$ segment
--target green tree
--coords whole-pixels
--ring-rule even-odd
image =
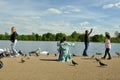
[[[32,34],[31,38],[33,39],[30,39],[36,41],[36,35],[33,31]]]
[[[55,35],[51,33],[48,32],[48,33],[43,34],[42,39],[44,41],[55,41]]]
[[[120,38],[120,34],[117,30],[115,33],[115,36],[118,38]]]
[[[6,32],[5,33],[4,39],[6,40],[10,39],[10,35]]]
[[[80,37],[79,39],[80,34],[75,31],[71,34],[72,40],[76,41],[80,41]]]
[[[42,39],[42,37],[38,34],[34,35],[36,36],[36,41],[41,41]]]
[[[28,40],[28,36],[27,38],[26,35],[21,35],[20,39],[23,40]]]
[[[101,33],[101,35],[96,34],[98,35],[95,35],[91,37],[91,41],[96,42],[103,42],[104,41],[104,37]]]
[[[62,33],[57,33],[55,39],[56,41],[60,41],[63,37],[66,37],[66,34]]]
[[[80,34],[79,37],[78,37],[81,42],[85,41],[84,40],[84,35],[86,34]]]
[[[29,35],[25,35],[21,34],[23,35],[18,35],[18,40],[28,40],[41,41],[41,40],[44,41],[58,41],[62,39],[63,37],[67,37],[67,40],[70,41],[82,41],[83,43],[84,39],[84,34],[83,33],[81,34],[75,31],[70,35],[66,35],[65,33],[58,33],[54,34],[50,33],[49,32],[41,35],[37,34],[36,34],[32,32],[33,33]],[[102,34],[99,35],[98,33],[97,35],[91,36],[90,39],[91,41],[96,42],[103,42],[105,38]],[[111,42],[120,43],[120,34],[117,30],[115,33],[115,37],[111,37]],[[10,36],[6,31],[5,34],[0,34],[0,40],[9,40],[10,38]],[[106,33],[108,33],[107,31]]]

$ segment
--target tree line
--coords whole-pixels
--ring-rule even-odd
[[[75,31],[74,32],[73,31],[71,35],[67,35],[64,33],[57,33],[55,34],[48,32],[41,35],[40,35],[36,33],[31,32],[33,33],[28,35],[24,35],[22,34],[23,35],[18,35],[18,40],[31,41],[60,41],[63,37],[67,37],[68,42],[69,41],[73,41],[82,42],[84,41],[84,33],[79,33]],[[93,42],[104,42],[105,38],[106,37],[102,34],[95,34],[97,35],[90,36],[90,41]],[[117,30],[115,33],[115,37],[113,37],[111,38],[111,42],[118,43],[120,43],[120,34]],[[5,34],[0,34],[0,40],[9,40],[10,38],[10,33],[9,35],[6,31]]]

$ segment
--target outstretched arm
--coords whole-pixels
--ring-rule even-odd
[[[90,32],[87,34],[90,35],[92,33],[93,29],[91,28]]]

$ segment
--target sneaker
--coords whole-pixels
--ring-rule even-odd
[[[111,60],[111,58],[107,58],[107,60]]]
[[[83,54],[83,56],[89,56],[87,54]]]

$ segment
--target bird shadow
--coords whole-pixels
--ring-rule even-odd
[[[17,62],[23,64],[25,62]]]
[[[73,67],[77,65],[71,65],[73,64],[69,65],[69,66]]]
[[[41,59],[39,60],[46,61],[59,61],[56,59]]]
[[[95,60],[92,58],[82,58],[80,59],[89,60]]]
[[[108,66],[96,66],[99,67],[104,68]]]

